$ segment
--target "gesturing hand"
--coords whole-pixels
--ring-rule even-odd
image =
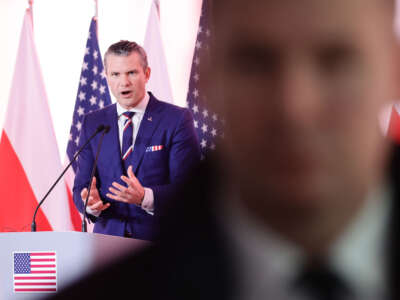
[[[88,200],[88,206],[91,210],[96,212],[100,212],[106,209],[110,206],[110,203],[103,204],[96,186],[96,177],[93,177],[93,179],[91,185],[90,194]],[[81,190],[81,196],[83,203],[84,201],[84,204],[88,194],[88,190],[89,189],[85,188]]]
[[[140,206],[143,200],[145,191],[143,187],[134,174],[131,166],[129,166],[127,172],[129,177],[121,176],[121,178],[128,186],[124,186],[114,181],[112,184],[113,187],[109,187],[110,193],[107,193],[107,197],[119,201],[131,204],[139,205]]]

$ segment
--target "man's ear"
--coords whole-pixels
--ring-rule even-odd
[[[148,66],[145,70],[145,75],[146,81],[147,83],[149,79],[151,74],[151,68],[149,67]]]
[[[109,75],[106,67],[104,64],[104,70],[103,68],[105,76],[108,86],[109,84]]]

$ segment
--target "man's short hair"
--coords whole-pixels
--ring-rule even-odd
[[[105,69],[107,66],[107,57],[110,53],[111,54],[119,56],[128,56],[133,52],[135,52],[139,54],[141,63],[143,70],[147,70],[148,64],[147,55],[143,47],[138,44],[135,42],[130,41],[126,40],[122,40],[118,42],[111,45],[106,52],[104,56],[104,63]]]

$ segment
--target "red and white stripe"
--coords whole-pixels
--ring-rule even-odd
[[[134,145],[130,146],[123,156],[122,159],[125,160],[127,159],[132,152],[133,150],[133,146]]]
[[[152,151],[159,151],[163,149],[163,146],[161,145],[157,145],[159,146],[152,146]]]
[[[132,124],[132,119],[128,118],[127,119],[127,120],[124,126],[123,132],[124,131]]]

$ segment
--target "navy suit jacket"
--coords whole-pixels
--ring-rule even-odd
[[[114,181],[127,186],[120,178],[122,174],[126,174],[121,157],[118,123],[116,104],[109,105],[103,109],[85,115],[82,126],[79,142],[82,146],[95,131],[97,127],[102,124],[110,126],[110,131],[104,137],[96,171],[97,187],[101,198],[111,203],[110,207],[102,212],[98,218],[90,216],[91,220],[95,222],[94,232],[99,233],[123,236],[125,231],[129,231],[137,239],[154,240],[158,234],[159,217],[163,216],[181,183],[200,160],[200,151],[191,113],[188,109],[179,107],[158,100],[149,92],[150,98],[135,141],[133,153],[130,157],[134,173],[142,185],[152,189],[154,194],[154,215],[150,215],[139,206],[115,201],[107,197],[108,190]],[[82,189],[88,186],[95,157],[101,134],[98,134],[82,152],[78,160],[73,192],[74,201],[79,211],[83,213],[83,204],[80,194]],[[153,151],[150,146],[162,146],[161,150]]]

